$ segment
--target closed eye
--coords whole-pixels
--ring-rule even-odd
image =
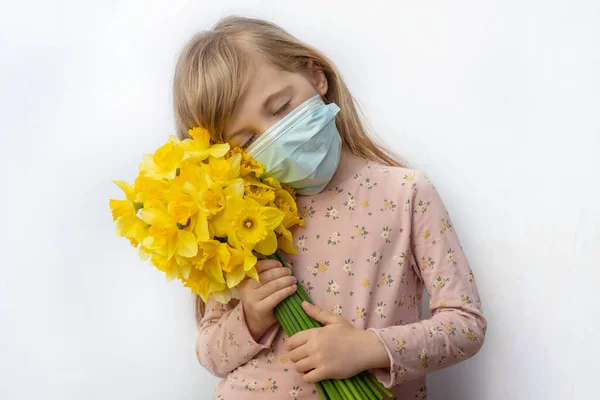
[[[273,116],[277,116],[281,114],[286,111],[289,106],[291,102],[292,101],[289,101],[286,103],[273,114]]]
[[[258,138],[258,136],[257,134],[253,134],[253,136],[242,145],[241,148],[245,150],[246,149]]]

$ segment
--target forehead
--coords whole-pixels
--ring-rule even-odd
[[[254,103],[267,97],[283,83],[289,78],[290,72],[283,70],[271,62],[261,57],[254,61],[252,65],[252,70],[245,86],[245,90],[240,99],[240,107],[245,103]]]
[[[268,98],[271,94],[294,82],[294,73],[282,69],[264,58],[261,57],[256,59],[252,62],[247,80],[244,85],[244,91],[241,95],[232,114],[228,119],[225,125],[224,136],[226,139],[235,131],[240,128],[255,116],[260,114],[264,100]]]

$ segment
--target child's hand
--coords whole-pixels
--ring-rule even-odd
[[[244,314],[248,328],[253,338],[257,341],[262,337],[269,327],[275,323],[276,319],[273,312],[274,307],[296,291],[296,278],[292,276],[290,268],[283,268],[280,262],[273,260],[259,260],[255,266],[259,275],[259,283],[252,279],[245,279],[238,286],[244,309]]]
[[[342,379],[354,376],[361,371],[373,368],[389,366],[390,362],[384,346],[373,332],[356,328],[341,317],[323,310],[316,306],[303,301],[303,307],[308,315],[325,325],[324,327],[311,329],[300,332],[289,338],[286,344],[286,349],[290,352],[289,357],[295,364],[298,372],[306,373],[304,377],[304,382],[313,383],[326,379]]]

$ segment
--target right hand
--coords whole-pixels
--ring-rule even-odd
[[[281,262],[274,260],[259,260],[256,265],[259,278],[259,282],[249,278],[243,280],[238,286],[244,309],[244,315],[248,329],[255,341],[259,341],[266,331],[277,321],[273,311],[276,305],[295,292],[296,288],[296,279],[292,274],[291,269],[286,267],[282,267]]]

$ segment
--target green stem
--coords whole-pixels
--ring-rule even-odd
[[[354,397],[359,399],[364,398],[362,395],[361,391],[354,385],[353,378],[347,378],[349,379],[344,379],[343,382],[348,388]]]
[[[372,392],[369,387],[370,386],[369,382],[365,382],[364,377],[363,375],[358,375],[354,377],[357,384],[359,388],[363,391],[365,395],[365,399],[370,400],[376,400],[377,398]]]
[[[318,392],[319,392],[321,399],[322,400],[329,400],[330,398],[327,393],[324,387],[322,382],[318,382],[315,384]]]
[[[371,374],[367,372],[367,374],[368,376],[375,385],[377,387],[388,397],[393,397],[393,393],[386,388],[385,387],[382,383]]]
[[[290,327],[291,335],[287,336],[290,337],[300,331],[300,328],[296,323],[290,312],[285,308],[284,304],[280,303],[277,307],[280,308],[285,315],[285,317],[288,322]]]
[[[296,291],[297,296],[295,296],[294,300],[298,305],[304,316],[310,321],[310,325],[312,325],[312,327],[321,327],[322,325],[317,321],[307,315],[302,307],[302,302],[306,300],[309,304],[313,304],[308,297],[303,297],[303,296],[300,292],[302,288],[301,285],[297,284],[298,285],[298,289]]]
[[[381,400],[383,397],[381,393],[377,390],[377,385],[376,385],[371,381],[370,377],[370,373],[366,371],[364,371],[361,373],[365,383],[378,400]]]
[[[347,397],[351,400],[355,399],[354,398],[353,394],[350,388],[347,384],[347,380],[345,379],[343,380],[338,380],[340,385]]]
[[[334,400],[343,400],[337,389],[333,383],[332,380],[327,379],[327,380],[322,381],[328,395]]]
[[[368,390],[373,399],[377,400],[382,398],[380,397],[382,397],[370,380],[367,375],[369,373],[364,371],[358,375],[359,378],[363,385],[363,389]]]
[[[295,327],[296,333],[306,329],[307,328],[304,328],[302,323],[296,318],[293,312],[290,307],[290,305],[288,299],[284,299],[280,304],[286,311],[294,327]]]
[[[281,310],[276,307],[275,306],[274,312],[276,317],[280,323],[281,326],[283,327],[284,331],[288,337],[292,335],[292,333],[290,327],[289,322],[286,317],[286,316],[283,315],[282,310]]]
[[[297,283],[298,287],[299,285],[299,290],[297,291],[298,295],[301,300],[306,301],[311,304],[313,304],[312,301],[305,291],[303,287],[300,283]]]
[[[350,394],[348,393],[341,380],[337,379],[333,379],[332,381],[339,391],[341,396],[344,400],[353,400]]]
[[[281,262],[281,263],[284,267],[291,268],[289,264],[284,258],[279,251],[278,249],[272,256],[276,257],[274,258],[276,259]]]
[[[289,310],[288,310],[280,303],[275,307],[274,311],[279,309],[279,313],[275,313],[278,319],[282,324],[282,319],[281,321],[280,316],[283,320],[284,317],[289,322],[287,323],[291,323],[293,318],[292,317]],[[266,257],[264,258],[277,260],[278,258],[274,254],[273,255],[263,256]],[[286,332],[289,338],[290,337],[294,334],[291,332]],[[290,324],[289,327],[291,329],[295,328]]]
[[[292,297],[287,299],[291,303],[290,307],[295,317],[301,321],[305,327],[305,329],[311,329],[309,328],[319,327],[319,325],[314,323],[312,319],[308,316],[304,310],[301,305],[301,301],[298,301],[300,297]]]
[[[310,304],[313,304],[312,301],[300,283],[297,283],[297,289],[293,296],[298,295],[300,299],[306,301]],[[278,260],[284,267],[291,268],[289,264],[283,257],[278,250],[270,256],[266,256],[269,258]],[[302,308],[300,300],[300,309],[297,311],[300,311],[300,314],[305,316],[312,322],[308,326],[318,327],[323,326],[315,320],[307,316]]]

